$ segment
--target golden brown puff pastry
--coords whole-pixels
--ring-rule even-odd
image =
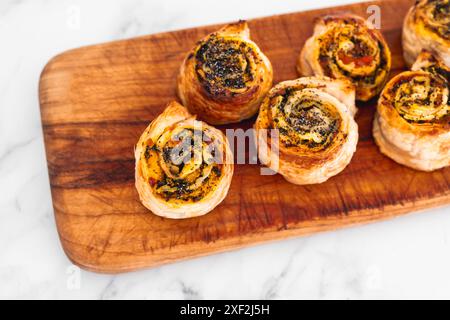
[[[412,71],[420,71],[420,70],[429,72],[433,74],[444,78],[449,83],[449,72],[448,72],[450,68],[446,65],[440,57],[433,53],[427,50],[423,50],[419,55],[414,63],[411,68]]]
[[[327,76],[338,79],[345,78],[351,81],[356,86],[356,100],[366,101],[377,95],[386,83],[391,66],[391,53],[381,33],[368,22],[358,16],[350,14],[342,14],[338,15],[329,15],[316,19],[313,36],[307,40],[301,52],[297,65],[298,72],[304,76]]]
[[[407,71],[400,74],[390,80],[384,89],[380,97],[374,121],[373,134],[376,142],[380,148],[381,152],[399,163],[418,170],[430,171],[450,165],[450,131],[449,70],[442,61],[427,52],[422,52],[413,67],[413,71]]]
[[[258,153],[260,161],[273,170],[283,175],[285,179],[294,184],[313,184],[323,182],[342,171],[349,163],[356,148],[358,137],[358,127],[349,108],[330,91],[328,83],[333,80],[326,78],[305,77],[295,80],[282,82],[271,89],[262,104],[255,124],[258,146]],[[277,143],[273,143],[273,137],[270,132],[273,128],[278,135]]]
[[[136,168],[136,186],[142,203],[155,214],[164,217],[176,219],[187,218],[203,215],[214,209],[226,196],[232,179],[233,171],[233,158],[226,138],[222,132],[198,120],[188,112],[186,108],[176,102],[172,102],[161,115],[154,119],[141,136],[135,150]]]
[[[250,32],[246,21],[240,22],[228,25],[217,32],[206,37],[187,55],[181,67],[178,79],[178,93],[181,100],[191,113],[196,114],[202,119],[211,124],[224,124],[237,122],[251,117],[256,113],[262,100],[272,85],[273,73],[270,61],[250,38]]]
[[[412,66],[422,49],[433,51],[443,59],[445,64],[450,67],[450,0],[419,0],[408,12],[405,18],[403,28],[403,38],[402,36],[404,57],[408,66]]]

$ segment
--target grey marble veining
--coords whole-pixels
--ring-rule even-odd
[[[0,37],[2,44],[0,51],[0,298],[146,299],[259,298],[450,298],[450,216],[449,208],[436,209],[386,222],[298,239],[293,239],[174,264],[154,269],[114,276],[96,274],[78,270],[72,266],[60,247],[53,216],[37,95],[39,75],[46,62],[55,54],[74,47],[181,28],[334,5],[354,1],[301,1],[297,0],[247,1],[237,0],[217,1],[187,0],[146,1],[132,0],[92,1],[84,0],[2,0],[0,4]]]

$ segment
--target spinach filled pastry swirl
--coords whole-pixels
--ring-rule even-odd
[[[304,76],[326,76],[339,79],[345,78],[351,81],[355,87],[357,100],[366,101],[379,94],[387,80],[391,65],[391,54],[386,42],[380,32],[362,18],[352,14],[327,15],[316,20],[313,35],[307,40],[300,54],[297,65],[298,72]]]
[[[402,42],[405,61],[410,66],[413,64],[420,53],[423,49],[431,51],[440,56],[446,65],[450,67],[450,0],[418,0],[415,4],[408,12],[405,18],[403,26]]]
[[[255,124],[256,138],[258,145],[258,155],[261,162],[276,172],[281,174],[288,181],[295,184],[310,184],[321,183],[342,171],[349,163],[356,149],[358,138],[358,128],[351,111],[352,106],[344,104],[350,100],[343,99],[346,95],[344,89],[354,98],[354,87],[346,82],[324,78],[306,77],[295,80],[282,82],[271,89],[261,106],[259,114]]]
[[[188,112],[186,107],[172,101],[161,115],[154,119],[141,136],[135,148],[136,169],[135,169],[136,187],[143,205],[157,215],[164,217],[176,219],[187,218],[203,215],[215,208],[226,196],[232,179],[233,171],[233,157],[225,135],[220,131],[198,120]]]
[[[399,163],[418,170],[430,171],[450,165],[450,113],[449,84],[450,70],[440,59],[425,51],[420,54],[411,71],[401,73],[390,80],[384,89],[379,99],[373,127],[373,135],[382,153]]]
[[[188,109],[192,113],[211,124],[221,124],[234,123],[252,117],[257,111],[262,100],[272,85],[273,73],[270,61],[250,38],[249,28],[245,20],[228,25],[200,41],[197,45],[187,56],[181,66],[178,78],[178,94],[182,102]]]

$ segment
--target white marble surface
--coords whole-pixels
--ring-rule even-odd
[[[193,26],[333,5],[353,1],[302,1],[298,0],[246,1],[238,0],[216,1],[193,0],[120,0],[106,1],[78,0],[1,0],[0,7],[0,298],[86,298],[90,299],[155,298],[450,298],[450,211],[448,207],[408,216],[391,221],[303,238],[284,241],[118,276],[100,275],[74,269],[61,249],[54,223],[41,128],[37,94],[39,74],[46,62],[56,53],[78,46]]]

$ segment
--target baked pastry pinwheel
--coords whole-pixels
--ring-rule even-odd
[[[338,79],[345,78],[351,81],[356,87],[356,100],[366,101],[377,95],[386,83],[391,66],[391,53],[381,33],[361,17],[350,14],[343,14],[339,15],[329,15],[316,19],[313,35],[306,42],[300,54],[297,65],[298,72],[304,76],[326,76]]]
[[[176,219],[186,218],[204,215],[216,207],[226,196],[232,179],[233,171],[233,157],[226,138],[222,132],[198,120],[188,112],[186,108],[176,102],[172,102],[161,115],[154,119],[141,136],[135,148],[136,165],[135,170],[136,187],[143,205],[157,215],[164,217]]]
[[[439,76],[449,82],[450,73],[449,72],[450,69],[439,56],[432,52],[427,50],[423,50],[419,55],[414,63],[411,68],[412,71],[420,71],[420,70],[429,72],[436,76]]]
[[[249,28],[245,20],[229,25],[203,39],[186,57],[181,67],[178,78],[178,94],[182,102],[188,109],[192,113],[211,124],[221,124],[234,123],[249,118],[257,113],[260,103],[272,86],[273,72],[270,61],[250,38]]]
[[[258,145],[258,155],[261,163],[284,176],[285,179],[294,184],[313,184],[323,182],[342,171],[349,163],[356,149],[358,138],[358,128],[351,111],[351,106],[346,105],[344,100],[340,100],[345,95],[338,85],[331,85],[336,81],[329,78],[322,78],[306,77],[295,80],[282,82],[271,89],[262,104],[255,125],[256,138]],[[354,90],[351,84],[346,90]]]
[[[449,81],[450,71],[440,59],[427,52],[422,52],[412,70],[401,73],[390,80],[380,96],[374,121],[373,134],[381,152],[400,164],[419,170],[430,171],[450,165],[450,118]]]
[[[424,49],[431,51],[440,56],[446,65],[450,67],[450,0],[418,0],[415,4],[408,12],[404,20],[402,41],[405,62],[410,66],[414,63],[420,52]]]

